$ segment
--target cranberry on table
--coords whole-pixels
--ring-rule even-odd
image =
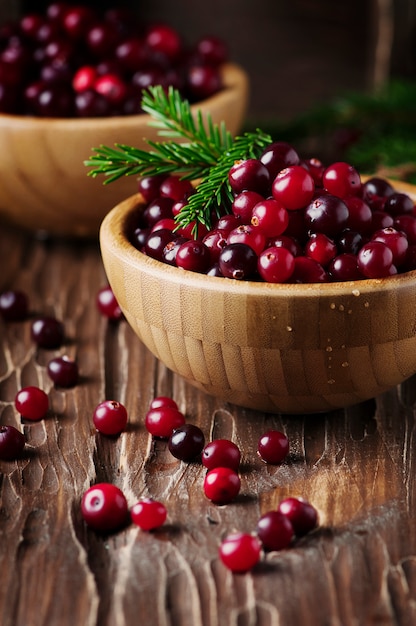
[[[59,387],[68,388],[75,386],[78,382],[79,378],[78,365],[74,360],[65,355],[50,360],[47,366],[47,372],[52,381]]]
[[[180,460],[189,462],[197,458],[201,453],[205,444],[205,438],[201,429],[197,426],[193,424],[185,424],[175,429],[169,439],[168,448],[172,455],[176,458]]]
[[[280,502],[277,511],[287,517],[291,523],[296,536],[304,536],[318,526],[318,513],[314,506],[304,499],[295,497],[288,497]]]
[[[0,425],[0,460],[15,460],[20,456],[24,448],[26,440],[24,434],[12,425]]]
[[[220,559],[225,566],[233,572],[238,573],[245,573],[249,571],[260,561],[261,553],[261,543],[257,537],[248,533],[237,532],[227,536],[221,543],[219,550]]]
[[[96,429],[103,434],[113,436],[118,435],[125,430],[127,424],[128,418],[127,410],[123,404],[114,400],[106,400],[97,405],[93,413],[93,422]]]
[[[28,310],[29,308],[27,295],[23,292],[18,290],[9,290],[0,294],[0,314],[5,321],[22,321],[26,319],[28,315]]]
[[[31,331],[32,340],[36,343],[38,347],[46,349],[55,349],[60,347],[64,340],[64,324],[56,318],[51,316],[47,316],[36,319],[32,324]]]
[[[111,532],[120,528],[125,525],[128,519],[128,506],[126,498],[122,491],[116,486],[110,483],[103,482],[95,485],[86,490],[82,497],[81,504],[81,510],[83,518],[89,527],[100,532]]]
[[[294,529],[289,517],[277,511],[269,511],[260,517],[257,524],[256,532],[265,550],[276,551],[289,547],[294,537]]]
[[[169,396],[157,396],[150,402],[149,409],[154,409],[168,406],[173,408],[178,409],[178,406],[175,400]]]
[[[123,318],[123,314],[118,303],[114,294],[110,286],[105,286],[99,290],[96,297],[96,301],[98,309],[102,315],[112,321],[118,321]]]
[[[259,456],[264,462],[272,464],[279,464],[287,457],[289,450],[289,440],[285,434],[277,430],[269,430],[261,436],[258,442],[258,447],[257,451]]]
[[[202,463],[206,469],[210,470],[219,467],[224,467],[229,468],[237,472],[239,468],[241,459],[241,453],[239,447],[233,442],[227,439],[215,439],[205,445],[202,454]]]
[[[15,397],[15,407],[22,417],[27,420],[36,421],[44,418],[49,408],[49,401],[48,396],[41,388],[34,386],[27,386],[18,391]]]
[[[185,417],[176,406],[172,406],[166,403],[159,406],[154,406],[149,409],[145,417],[145,426],[147,430],[152,436],[167,439],[171,436],[174,431],[185,424]]]
[[[238,496],[241,486],[241,481],[237,472],[228,467],[215,467],[208,471],[204,479],[203,488],[205,496],[215,504],[222,505],[231,503]]]
[[[167,510],[164,504],[150,498],[144,498],[136,503],[130,510],[131,521],[142,530],[148,531],[160,527],[165,523],[167,516]]]

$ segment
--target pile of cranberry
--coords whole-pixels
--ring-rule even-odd
[[[137,114],[142,112],[140,107],[142,90],[152,85],[173,86],[191,102],[198,102],[216,93],[222,86],[220,66],[228,59],[226,43],[216,36],[205,36],[189,47],[176,30],[164,23],[143,25],[136,14],[124,7],[105,10],[66,2],[53,2],[42,12],[35,9],[19,19],[0,25],[0,112],[47,117],[88,117]]]
[[[220,277],[278,283],[302,283],[337,282],[386,277],[416,269],[416,213],[414,201],[409,195],[396,191],[389,181],[375,176],[363,182],[358,171],[348,162],[334,162],[325,167],[319,159],[301,159],[295,148],[282,140],[268,146],[258,159],[250,158],[236,162],[229,170],[228,179],[233,195],[230,211],[213,220],[213,227],[209,230],[199,223],[196,239],[192,233],[195,223],[189,224],[186,228],[178,227],[177,216],[195,191],[190,182],[174,176],[143,177],[139,182],[139,189],[147,205],[129,235],[134,246],[147,255],[165,263],[184,269]]]

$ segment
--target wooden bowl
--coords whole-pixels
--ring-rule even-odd
[[[142,254],[128,240],[129,225],[144,201],[139,193],[116,206],[104,219],[100,233],[102,257],[109,282],[128,322],[148,349],[168,367],[202,390],[238,405],[268,412],[303,413],[321,412],[348,406],[374,397],[402,382],[416,372],[416,270],[390,278],[340,283],[310,284],[271,284],[210,277],[169,266]],[[414,189],[406,186],[407,193]]]
[[[0,114],[0,212],[10,220],[29,229],[42,230],[54,235],[98,237],[99,226],[105,214],[121,200],[137,191],[136,177],[126,177],[109,185],[103,185],[104,177],[94,179],[88,176],[84,161],[90,157],[94,148],[104,145],[124,144],[146,149],[145,139],[158,139],[157,130],[149,125],[150,117],[144,114],[120,117],[77,119],[58,119],[29,117]],[[215,123],[225,122],[228,130],[233,134],[237,134],[241,127],[245,114],[248,96],[248,79],[244,70],[237,65],[227,64],[224,68],[223,78],[225,87],[221,92],[193,106],[193,110],[200,109],[205,116],[209,111]]]

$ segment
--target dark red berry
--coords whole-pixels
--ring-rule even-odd
[[[254,535],[247,533],[238,532],[228,535],[222,542],[219,549],[219,554],[222,562],[227,568],[236,573],[244,573],[249,571],[259,562],[261,555],[261,545],[259,539]]]
[[[55,349],[61,346],[64,340],[64,326],[62,322],[54,317],[43,317],[36,320],[32,323],[31,334],[32,339],[40,348],[51,349]]]
[[[275,430],[270,430],[261,436],[258,442],[258,453],[261,459],[267,463],[278,464],[282,462],[286,457],[289,451],[289,442],[287,436],[282,432]]]
[[[390,248],[384,243],[380,241],[370,241],[362,247],[357,256],[358,268],[366,278],[377,278],[386,277],[390,275],[391,268],[393,264],[393,254]]]
[[[277,511],[270,511],[261,516],[257,524],[256,532],[265,550],[281,550],[287,548],[291,543],[294,536],[293,526],[288,516],[284,515]]]
[[[288,143],[280,141],[273,143],[265,149],[260,158],[260,161],[265,165],[269,172],[272,181],[280,171],[290,166],[299,165],[300,159],[298,154],[294,148]]]
[[[128,419],[127,411],[124,405],[117,401],[111,400],[107,400],[99,404],[95,409],[93,413],[93,422],[96,429],[102,434],[112,436],[118,435],[125,430]]]
[[[169,439],[168,446],[169,450],[174,457],[184,461],[191,461],[197,458],[201,453],[205,444],[205,438],[203,432],[198,426],[191,424],[185,424],[175,429]]]
[[[149,407],[150,409],[154,409],[162,407],[166,407],[168,406],[173,408],[178,409],[178,405],[174,399],[168,396],[156,396],[150,403]]]
[[[315,184],[314,180],[307,170],[300,165],[293,165],[282,170],[278,173],[273,182],[272,187],[273,197],[283,205],[287,210],[296,210],[306,206],[312,199],[315,189]]]
[[[257,159],[245,159],[247,160],[238,161],[230,168],[228,176],[229,183],[235,194],[239,194],[244,191],[253,191],[263,195],[269,192],[270,186],[270,176],[266,167]]]
[[[11,291],[6,291],[0,294],[0,314],[5,321],[22,321],[26,319],[28,315],[28,300],[27,296],[24,292],[16,290],[9,290]]]
[[[162,503],[150,498],[144,498],[136,503],[131,509],[130,512],[132,522],[138,526],[142,530],[148,531],[162,526],[166,520],[167,516],[167,509]]]
[[[223,505],[232,502],[237,496],[240,490],[241,484],[240,478],[237,472],[228,467],[214,467],[205,476],[203,487],[205,496],[214,503],[218,505]]]
[[[49,408],[49,400],[47,394],[40,388],[33,386],[28,386],[18,391],[15,397],[15,407],[24,419],[35,421],[44,418]]]
[[[317,527],[318,521],[318,514],[316,509],[308,502],[301,498],[289,497],[280,502],[277,510],[289,519],[297,536],[303,536]]]
[[[87,490],[83,495],[81,502],[81,511],[84,519],[88,526],[97,531],[102,532],[111,532],[116,530],[123,526],[127,522],[128,516],[128,506],[127,501],[122,491],[116,486],[110,483],[98,483]]]
[[[357,195],[361,190],[361,179],[357,170],[350,164],[343,162],[335,162],[326,168],[323,175],[323,183],[324,187],[328,192],[341,198],[345,198],[352,195]]]
[[[13,460],[18,458],[21,454],[25,445],[25,438],[24,434],[11,425],[0,425],[0,459],[5,460]]]
[[[286,248],[273,246],[266,249],[259,255],[258,262],[258,272],[264,281],[274,283],[282,283],[290,280],[295,267],[294,255]]]
[[[96,301],[98,309],[102,315],[112,321],[117,321],[123,318],[123,314],[118,303],[116,298],[110,286],[105,286],[99,290],[96,297]]]
[[[202,464],[209,470],[219,467],[227,467],[237,472],[240,464],[241,454],[239,447],[234,443],[227,439],[215,439],[205,446],[202,453]]]
[[[232,243],[225,246],[220,253],[218,263],[221,272],[224,277],[240,280],[244,280],[252,278],[256,274],[257,268],[257,255],[251,247],[243,243]]]
[[[64,356],[55,358],[49,361],[47,368],[48,374],[51,379],[57,386],[67,388],[73,387],[77,384],[79,378],[77,362],[65,355]]]

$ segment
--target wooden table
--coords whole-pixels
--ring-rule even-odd
[[[18,425],[28,438],[24,456],[16,462],[0,462],[1,497],[0,520],[0,622],[2,626],[319,626],[416,625],[415,428],[416,378],[370,402],[344,410],[312,416],[269,415],[239,408],[202,394],[158,363],[131,331],[126,322],[111,324],[97,312],[94,295],[106,281],[97,242],[49,241],[0,225],[0,286],[23,290],[29,295],[31,316],[51,314],[65,321],[66,341],[62,349],[50,351],[35,348],[30,336],[30,321],[6,324],[0,321],[0,422]],[[216,437],[232,438],[243,450],[241,494],[234,503],[219,507],[206,500],[202,490],[204,471],[199,463],[184,464],[171,456],[164,441],[152,441],[142,423],[149,403],[155,395],[172,395],[190,422],[200,425],[208,439]],[[269,553],[250,574],[233,575],[219,562],[218,547],[222,537],[233,530],[253,531],[259,517],[288,495],[301,495],[318,507],[321,527],[285,551]],[[131,505],[145,495],[162,500],[168,508],[168,523],[157,532],[146,533],[133,526],[108,536],[100,536],[86,527],[80,515],[80,500],[84,491],[96,481],[110,481],[121,487]],[[106,398],[124,402],[129,414],[128,429],[114,440],[96,433],[92,424],[93,409]],[[34,383],[49,392],[51,411],[43,421],[22,424],[13,404],[16,390]],[[287,432],[291,446],[290,457],[280,466],[264,465],[256,456],[257,439],[270,427]],[[81,375],[80,385],[68,390],[54,388],[45,369],[51,357],[64,353],[77,359]]]

